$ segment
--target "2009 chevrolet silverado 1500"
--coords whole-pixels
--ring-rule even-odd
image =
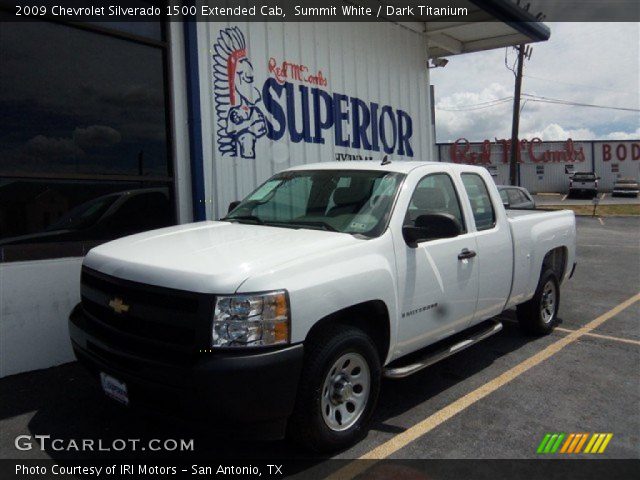
[[[237,431],[249,426],[253,434],[279,438],[287,434],[310,448],[326,452],[348,446],[366,431],[384,377],[405,377],[500,330],[502,324],[493,317],[516,305],[519,321],[526,331],[544,335],[555,327],[561,285],[575,269],[575,221],[573,212],[505,211],[498,191],[485,168],[442,163],[384,162],[306,164],[275,175],[238,204],[221,220],[176,226],[125,237],[92,249],[84,260],[81,283],[81,302],[70,315],[70,334],[76,354],[100,379],[105,392],[122,403],[212,419],[217,427]]]

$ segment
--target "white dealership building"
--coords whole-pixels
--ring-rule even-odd
[[[0,133],[0,377],[73,361],[67,331],[67,315],[78,301],[81,261],[88,248],[113,238],[174,223],[216,219],[226,213],[229,202],[242,198],[273,173],[294,165],[328,160],[435,160],[442,147],[435,146],[428,60],[547,39],[550,30],[510,0],[467,1],[469,15],[435,23],[420,17],[401,23],[246,22],[242,23],[193,21],[110,23],[67,23],[61,20],[20,23],[7,22],[11,10],[0,6],[3,23],[0,32],[0,105],[5,126]]]

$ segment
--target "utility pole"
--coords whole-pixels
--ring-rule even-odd
[[[515,72],[515,88],[513,108],[512,130],[511,139],[509,176],[511,185],[518,185],[517,166],[519,147],[519,131],[520,109],[521,91],[523,72],[523,65],[525,57],[525,45],[520,45],[516,47],[518,55],[517,62],[517,71]],[[530,58],[530,51],[527,46],[527,53]]]

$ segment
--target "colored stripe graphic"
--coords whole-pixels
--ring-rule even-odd
[[[575,449],[574,453],[580,453],[589,435],[588,433],[584,433],[583,435],[582,433],[582,437]]]
[[[537,453],[545,453],[543,454],[552,453],[550,454],[556,453],[566,435],[565,433],[547,433],[542,440],[537,449]]]
[[[544,452],[545,447],[549,440],[551,436],[551,434],[546,434],[541,442],[538,447],[537,452],[539,454]]]
[[[603,453],[606,449],[613,436],[613,433],[567,433],[546,433],[537,449],[537,454],[553,454],[557,453],[564,454],[577,454],[584,453],[599,454]]]
[[[576,434],[573,441],[568,450],[567,453],[571,454],[574,453],[575,450],[579,441],[581,440],[582,436],[582,434]]]
[[[555,443],[558,436],[557,432],[556,434],[553,434],[547,443],[543,453],[551,453],[551,449]]]
[[[604,439],[605,435],[603,434],[598,434],[598,437],[595,443],[592,448],[591,453],[597,453],[601,444]]]
[[[613,433],[594,433],[585,450],[585,453],[595,453],[599,454],[604,453],[607,447],[613,436]]]
[[[605,450],[611,440],[613,436],[613,434],[612,433],[608,433],[605,438],[598,452],[600,454],[604,453]]]
[[[598,436],[597,434],[593,434],[587,445],[587,446],[585,449],[585,453],[591,453],[591,450]]]
[[[555,443],[552,448],[551,447],[550,453],[556,453],[556,452],[560,446],[560,445],[562,441],[565,437],[565,435],[566,434],[562,433],[560,434],[559,434],[557,439]]]
[[[567,438],[560,451],[560,453],[566,453],[570,445],[575,437],[575,433],[571,433]]]

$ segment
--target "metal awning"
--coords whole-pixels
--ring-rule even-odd
[[[451,6],[467,8],[468,14],[463,17],[456,16],[446,17],[436,22],[426,16],[413,15],[417,22],[404,22],[409,28],[422,31],[427,39],[430,57],[443,57],[548,40],[550,36],[550,29],[535,16],[534,12],[530,12],[512,0],[433,0],[428,3],[434,8]],[[383,4],[400,6],[404,3],[400,0],[382,0]]]
[[[520,44],[530,43],[549,40],[551,30],[531,13],[509,0],[469,0],[469,15],[464,22],[426,22],[426,32],[430,57],[442,57],[498,48]],[[473,16],[473,21],[468,21]]]

